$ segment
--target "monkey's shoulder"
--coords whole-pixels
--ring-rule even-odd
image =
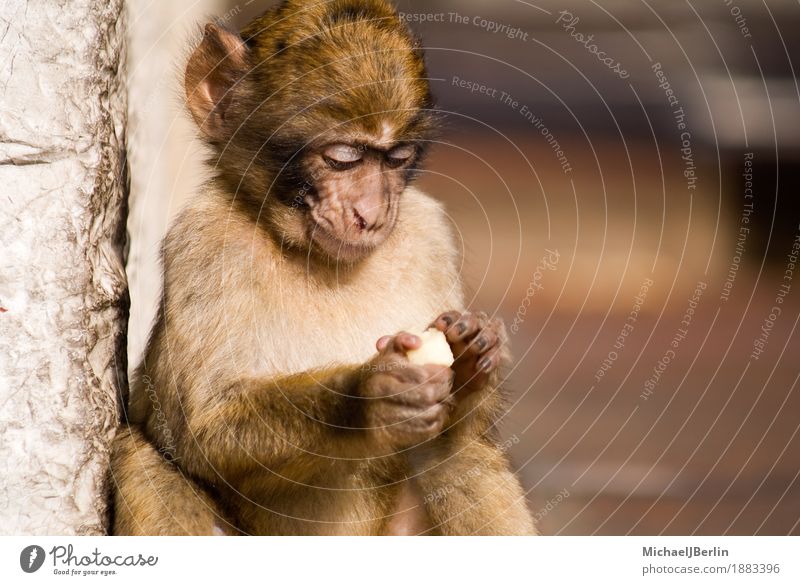
[[[240,271],[243,267],[242,262],[258,262],[263,260],[264,254],[270,255],[272,250],[257,223],[222,198],[212,194],[194,199],[180,212],[171,225],[163,242],[162,251],[165,273],[169,273],[172,268],[179,269],[191,267],[193,271],[221,273],[234,268]]]
[[[401,204],[399,219],[401,228],[409,229],[412,225],[418,228],[420,232],[438,228],[448,229],[448,220],[446,211],[442,202],[428,194],[414,187],[408,187],[402,194],[403,200]]]
[[[407,265],[415,267],[411,274],[428,278],[438,275],[450,284],[460,284],[461,253],[457,241],[454,221],[446,210],[442,202],[415,188],[409,188],[403,193],[404,200],[402,205],[397,228],[392,236],[393,240],[392,245],[388,248],[391,254],[405,259]],[[395,263],[399,263],[400,258],[395,258]]]
[[[442,202],[416,188],[409,188],[404,192],[395,235],[395,246],[401,250],[411,253],[420,260],[427,257],[436,262],[446,261],[457,262],[458,256],[453,220],[447,212]]]

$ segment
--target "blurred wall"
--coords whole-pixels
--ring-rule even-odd
[[[160,297],[161,281],[159,262],[159,245],[171,220],[203,179],[202,146],[196,141],[193,126],[183,107],[182,69],[193,41],[199,38],[202,23],[209,19],[230,17],[236,10],[227,7],[227,2],[220,0],[153,2],[149,0],[129,0],[126,4],[128,21],[129,137],[129,160],[131,172],[130,213],[127,227],[131,236],[127,267],[131,293],[131,306],[128,342],[129,370],[133,370],[140,361]]]

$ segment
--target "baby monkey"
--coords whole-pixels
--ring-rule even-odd
[[[172,226],[163,244],[164,300],[135,380],[125,423],[114,444],[115,534],[402,535],[534,534],[522,489],[498,443],[494,425],[503,409],[498,370],[509,360],[506,331],[499,320],[466,311],[459,273],[459,256],[448,217],[439,203],[409,186],[432,135],[432,100],[421,49],[392,6],[383,0],[288,0],[251,22],[238,34],[210,22],[186,66],[186,105],[208,147],[213,177]],[[443,331],[455,357],[453,366],[411,364],[405,354],[421,345],[416,332],[429,326]]]

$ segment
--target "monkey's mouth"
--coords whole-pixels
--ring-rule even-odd
[[[354,262],[362,259],[371,254],[384,238],[374,234],[370,237],[365,237],[361,235],[354,237],[341,237],[332,233],[324,226],[317,223],[311,233],[311,238],[315,245],[332,259],[348,262]]]

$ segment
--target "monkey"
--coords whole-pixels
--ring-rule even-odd
[[[436,129],[436,114],[420,43],[386,0],[285,0],[237,32],[211,21],[187,61],[184,78],[187,109],[209,151],[211,177],[171,226],[162,245],[163,297],[112,453],[114,535],[531,535],[536,533],[521,485],[500,445],[495,424],[503,413],[502,375],[511,357],[503,321],[466,308],[454,230],[442,204],[412,186]],[[405,353],[420,347],[419,331],[430,325],[444,333],[456,359],[452,367],[410,364]]]

